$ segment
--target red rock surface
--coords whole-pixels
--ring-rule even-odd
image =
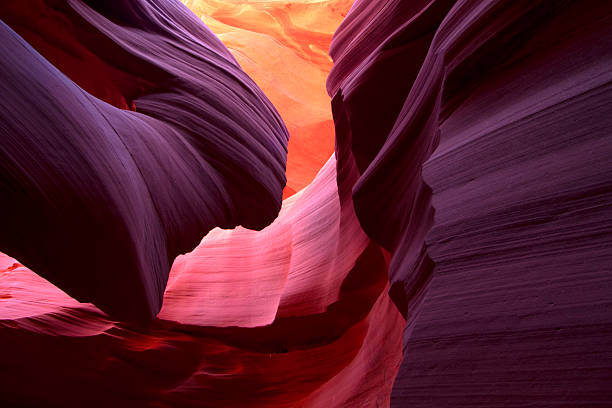
[[[386,262],[383,251],[361,232],[347,194],[339,201],[336,185],[335,161],[331,159],[308,188],[285,201],[279,219],[261,232],[242,229],[213,231],[194,252],[178,258],[171,273],[161,313],[149,326],[138,328],[113,321],[92,305],[79,303],[12,259],[3,255],[0,276],[0,356],[7,370],[0,372],[5,403],[36,406],[42,401],[60,406],[140,406],[275,407],[306,406],[311,407],[388,405],[391,388],[401,357],[401,337],[404,320],[387,295]],[[322,225],[319,217],[308,216],[316,211],[330,223]],[[353,238],[351,245],[343,245],[346,235]],[[26,367],[39,367],[34,372]]]
[[[349,4],[342,1],[230,1],[184,1],[216,32],[276,106],[295,140],[289,144],[288,186],[279,216],[261,231],[212,229],[193,251],[175,258],[157,319],[143,325],[128,324],[70,296],[8,256],[0,256],[0,401],[9,406],[247,407],[612,407],[612,193],[612,87],[612,6],[608,2],[468,0],[357,0],[335,33],[329,53],[335,62],[327,80],[335,132],[335,155],[330,155],[328,98],[314,87],[331,66],[321,52]],[[89,81],[78,68],[71,73],[82,88],[133,115],[126,89],[134,86],[142,92],[154,82],[123,82],[121,74],[103,68],[104,81]],[[82,60],[85,67],[101,72],[95,48]],[[53,63],[67,74],[79,61],[63,56]],[[202,29],[196,19],[174,3],[190,17],[194,30]],[[223,58],[233,58],[219,45]]]

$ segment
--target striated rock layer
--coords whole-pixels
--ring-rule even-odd
[[[352,4],[353,0],[270,0],[266,1],[182,0],[225,44],[246,72],[264,92],[278,110],[291,135],[288,147],[287,168],[287,185],[283,194],[287,197],[307,186],[334,151],[334,127],[329,102],[330,98],[325,89],[325,80],[333,64],[328,51],[333,34]]]
[[[338,166],[332,156],[308,187],[284,201],[279,217],[261,232],[241,228],[211,231],[194,251],[176,259],[168,280],[162,310],[153,322],[138,326],[124,322],[121,313],[114,313],[96,298],[90,300],[96,305],[78,302],[20,263],[33,264],[9,251],[17,260],[3,255],[0,276],[0,356],[6,369],[0,371],[0,399],[4,405],[46,406],[283,407],[376,406],[389,404],[390,392],[401,358],[402,317],[387,295],[388,255],[364,234],[354,213],[350,189],[358,174],[352,166]],[[156,119],[207,142],[217,127],[262,121],[266,117],[242,117],[244,113],[229,105],[229,116],[203,122],[207,117],[207,106],[193,105],[184,116],[174,105],[145,104],[160,80],[155,66],[140,71],[116,70],[114,57],[96,59],[106,51],[90,48],[90,55],[72,42],[74,37],[41,41],[35,34],[38,27],[22,19],[39,16],[44,7],[24,16],[22,7],[7,7],[2,16],[59,69],[86,91],[105,101],[89,98],[115,116],[153,117],[147,110],[156,107]],[[226,51],[219,46],[221,68],[211,64],[192,74],[195,79],[214,82],[196,84],[199,88],[181,89],[181,98],[201,98],[217,110],[232,101],[234,94],[216,94],[209,100],[208,89],[220,80],[216,70],[236,69]],[[244,194],[245,202],[236,202],[236,209],[255,212],[267,204],[261,195],[251,193],[252,180],[228,178],[226,186]],[[268,174],[234,151],[201,151],[212,159],[252,171],[254,178]],[[203,52],[201,37],[192,44],[168,42],[188,54],[168,61],[190,71],[191,59]],[[102,33],[115,41],[114,31],[126,28],[125,10],[105,9],[98,5],[94,12],[113,15],[113,29]],[[267,109],[267,102],[249,99],[262,95],[245,80],[245,94],[233,89],[252,110]],[[48,3],[51,15],[69,13],[72,7],[88,9],[84,4]],[[202,197],[186,202],[169,194],[173,201],[159,203],[158,211],[171,204],[180,209],[187,204],[200,208]],[[132,22],[134,41],[147,32],[149,14]],[[154,15],[157,24],[166,17],[155,13],[161,3],[143,1],[140,5]],[[133,303],[143,302],[128,293],[134,288],[125,288],[125,297],[113,292],[114,300]],[[99,73],[108,82],[90,81],[84,67]],[[143,95],[135,97],[124,87],[142,86]],[[98,27],[86,27],[76,38],[95,34]],[[195,20],[196,27],[185,27],[180,34],[205,29]],[[67,48],[79,56],[76,62],[61,53]],[[45,90],[44,96],[57,104],[53,90]],[[116,258],[113,273],[126,273]],[[85,264],[81,264],[82,279],[91,279]],[[51,123],[69,124],[78,118],[68,117]],[[167,188],[184,189],[177,178]],[[229,143],[239,134],[228,133],[222,142]],[[181,164],[182,156],[170,156],[168,162]],[[121,127],[116,132],[130,135],[134,129]],[[11,31],[11,35],[27,49],[27,45]],[[138,72],[149,81],[140,85]],[[177,69],[175,80],[180,81],[183,72]],[[260,132],[251,136],[263,144]],[[49,64],[40,55],[35,63]],[[49,25],[58,24],[63,19],[53,18]],[[337,185],[338,173],[346,183]],[[243,221],[245,227],[260,227]],[[175,231],[191,226],[180,224]],[[317,173],[310,163],[307,171]],[[149,131],[158,130],[155,121]],[[208,192],[193,186],[202,195]],[[106,40],[96,34],[95,41]],[[275,161],[266,164],[274,169]]]
[[[286,132],[275,110],[211,33],[177,1],[40,1],[29,9],[12,4],[1,4],[2,29],[2,125],[3,223],[10,225],[1,242],[12,257],[0,255],[0,401],[7,406],[251,407],[524,407],[608,407],[612,405],[612,252],[612,142],[612,6],[608,2],[468,0],[357,0],[336,32],[329,52],[335,62],[327,81],[336,138],[335,154],[316,172],[328,146],[314,138],[320,158],[297,146],[296,187],[314,181],[278,205],[282,187]],[[266,67],[282,61],[311,61],[310,74],[327,69],[319,51],[328,35],[313,34],[306,10],[323,19],[326,33],[339,14],[342,1],[219,1],[184,1],[221,33],[244,66],[259,64],[248,59],[280,54],[261,63]],[[299,122],[320,123],[324,97],[253,68],[253,75],[287,118],[292,132],[299,132]],[[124,319],[160,305],[138,291],[149,282],[166,282],[163,274],[146,275],[129,263],[134,253],[151,264],[174,261],[156,319],[134,326]],[[78,297],[62,277],[75,279],[77,290],[98,290],[92,304],[78,302],[50,282]],[[118,241],[115,219],[120,219],[133,241]],[[283,94],[294,96],[300,103],[283,102]],[[35,186],[19,196],[17,186]],[[312,129],[301,136],[308,140],[317,133]],[[135,312],[113,309],[125,304]],[[52,227],[33,228],[43,221]]]
[[[179,258],[172,269],[161,313],[148,327],[139,328],[113,321],[92,305],[77,302],[6,255],[0,258],[0,355],[4,369],[0,370],[1,398],[5,404],[32,406],[71,406],[254,407],[311,407],[388,405],[392,385],[401,357],[401,337],[404,320],[387,295],[386,260],[384,253],[362,233],[350,204],[350,194],[337,195],[335,161],[331,159],[308,188],[285,201],[279,219],[261,232],[239,229],[232,231],[214,230],[194,252]],[[321,224],[320,218],[310,216],[314,207],[329,223]],[[355,239],[352,245],[343,245],[348,233]]]
[[[610,187],[612,183],[612,87],[612,4],[604,2],[489,1],[357,1],[336,34],[330,51],[336,63],[327,81],[334,103],[339,163],[354,162],[362,174],[353,189],[356,213],[366,233],[392,254],[389,272],[392,299],[407,319],[403,344],[404,359],[394,386],[391,407],[611,406],[612,353],[612,215]]]
[[[158,314],[173,258],[194,248],[205,233],[218,226],[262,229],[277,216],[281,204],[288,133],[275,109],[216,37],[180,3],[162,1],[98,2],[39,0],[27,6],[16,2],[3,2],[0,7],[2,48],[0,58],[0,121],[1,223],[11,233],[0,236],[0,248],[35,270],[75,298],[94,303],[117,318],[144,322]]]

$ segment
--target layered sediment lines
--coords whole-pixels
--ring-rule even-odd
[[[177,2],[146,1],[118,3],[47,1],[36,3],[36,14],[16,5],[1,5],[3,44],[0,104],[2,125],[3,223],[9,226],[0,243],[7,254],[0,257],[0,397],[7,405],[214,407],[508,407],[539,406],[606,407],[611,405],[612,301],[612,142],[612,6],[606,3],[482,0],[356,1],[334,35],[329,53],[335,62],[327,79],[335,139],[335,154],[325,140],[330,131],[328,97],[313,88],[332,65],[321,52],[348,4],[341,1],[261,2],[186,1],[196,16]],[[279,211],[287,135],[281,117],[298,143],[289,145],[287,197]],[[148,310],[157,317],[141,325],[126,321],[121,305]],[[168,278],[133,267],[141,258],[161,271],[174,261]],[[81,299],[66,281],[95,291],[100,295]],[[278,106],[280,115],[236,63],[236,59]],[[237,59],[199,22],[199,16],[218,33]],[[141,295],[148,281],[164,298]],[[16,186],[37,186],[20,195]]]
[[[245,71],[265,93],[278,110],[286,125],[291,136],[289,143],[287,162],[287,185],[284,192],[286,198],[309,184],[334,150],[334,127],[327,94],[324,85],[327,76],[332,67],[332,61],[327,52],[334,32],[350,8],[353,0],[233,1],[205,0],[182,0],[219,37],[232,53]]]
[[[2,90],[0,167],[2,174],[0,217],[9,234],[2,234],[0,247],[79,300],[94,303],[117,318],[143,322],[151,319],[159,312],[168,274],[173,258],[194,248],[204,234],[216,226],[264,228],[280,211],[288,133],[273,106],[240,67],[218,39],[181,4],[143,1],[91,7],[80,1],[61,2],[37,2],[33,9],[13,2],[1,5],[2,16],[16,31],[2,22],[1,86]]]
[[[282,158],[284,128],[258,89],[242,75],[230,54],[215,39],[208,43],[210,32],[176,2],[170,16],[184,16],[190,25],[177,27],[157,2],[141,2],[136,9],[90,8],[81,2],[49,3],[50,25],[62,23],[76,10],[89,17],[64,38],[49,27],[43,41],[36,35],[37,25],[26,18],[35,18],[18,7],[4,9],[2,17],[27,39],[30,45],[7,27],[5,34],[34,57],[13,69],[25,77],[32,72],[26,67],[41,65],[77,93],[108,117],[121,141],[137,132],[139,119],[150,125],[138,150],[129,150],[134,160],[158,159],[143,169],[152,171],[149,196],[155,200],[155,210],[162,215],[175,209],[184,211],[171,232],[194,228],[188,224],[191,209],[208,222],[201,206],[223,205],[222,197],[198,185],[188,186],[203,196],[174,197],[174,190],[186,188],[176,173],[165,172],[164,164],[182,167],[184,156],[162,149],[153,158],[151,144],[166,142],[166,132],[155,138],[160,129],[171,129],[202,149],[198,153],[229,172],[221,187],[243,194],[245,201],[234,203],[239,216],[260,213],[257,223],[243,220],[244,228],[212,230],[194,251],[176,258],[165,290],[162,310],[152,322],[138,325],[124,321],[124,315],[97,298],[79,298],[93,303],[80,303],[57,277],[79,267],[81,279],[98,284],[87,263],[69,263],[54,276],[25,268],[35,263],[9,248],[15,259],[3,255],[0,277],[0,348],[5,370],[1,371],[2,401],[9,405],[98,406],[158,406],[263,407],[388,405],[393,381],[400,362],[403,320],[387,294],[387,253],[365,236],[354,213],[350,189],[357,173],[350,167],[338,167],[334,157],[328,159],[312,183],[286,200],[273,224],[258,232],[276,208],[252,188],[259,185],[248,178],[231,179],[233,166],[251,173],[250,178],[271,177],[281,161],[269,156],[267,166],[256,167],[249,156],[277,153]],[[142,305],[142,301],[129,293],[135,289],[125,286],[123,295],[110,291],[104,292],[112,301]],[[65,126],[89,121],[81,111],[78,117],[51,118],[50,124]],[[104,258],[115,262],[108,274],[134,272],[110,252]],[[63,251],[78,251],[81,247],[57,233],[55,245]],[[142,73],[118,62],[133,61],[132,51],[147,61]],[[218,60],[200,69],[189,66],[209,52]],[[242,156],[230,149],[233,137],[247,145]],[[91,258],[91,253],[71,255],[55,251],[57,259]],[[248,139],[238,127],[262,123]],[[212,91],[238,76],[240,87]],[[55,91],[46,88],[38,94],[57,104]],[[282,184],[273,179],[266,186],[279,197]],[[147,52],[135,46],[152,35]],[[136,243],[146,245],[152,240],[148,230]],[[215,226],[232,227],[227,219],[214,219]],[[166,80],[174,87],[163,88],[166,69],[175,76]],[[89,81],[88,69],[106,81]],[[214,132],[225,125],[232,128],[222,137]],[[204,81],[184,89],[182,80]],[[178,28],[167,38],[158,36],[168,28]],[[211,117],[211,109],[221,110],[228,116]],[[101,135],[91,135],[92,150],[100,149],[94,143]],[[215,140],[228,151],[212,150]],[[116,118],[132,118],[130,128]],[[250,142],[265,145],[249,152]],[[261,114],[245,118],[247,108]],[[102,201],[94,207],[110,208],[111,203]],[[198,175],[203,168],[184,165]],[[338,186],[337,173],[342,174],[346,183]],[[46,244],[31,241],[33,251]],[[89,243],[80,235],[75,237],[83,246]],[[102,249],[107,236],[96,238]],[[112,266],[93,263],[101,271]],[[130,41],[127,45],[120,42],[123,33]],[[247,107],[232,106],[233,98]],[[195,30],[204,37],[188,37]],[[82,39],[91,41],[83,51]],[[160,59],[148,61],[149,52]],[[184,55],[170,54],[177,47]],[[153,39],[169,47],[160,49]],[[318,168],[308,163],[309,173]],[[104,44],[99,51],[91,44]],[[35,134],[44,141],[44,131]],[[18,242],[7,235],[6,242]],[[62,213],[67,221],[72,213]],[[15,231],[25,237],[28,231]]]
[[[115,322],[94,306],[77,302],[15,260],[5,256],[1,258],[0,356],[6,369],[0,372],[5,403],[36,406],[40,401],[57,406],[123,406],[216,407],[359,406],[388,405],[393,380],[399,365],[403,319],[387,295],[386,258],[379,246],[370,242],[360,228],[351,207],[337,194],[335,160],[330,159],[310,186],[286,201],[278,219],[260,233],[244,229],[212,231],[195,251],[176,259],[158,318],[144,328]],[[321,225],[320,218],[309,216],[315,207],[329,222]],[[347,234],[354,238],[352,245],[343,245]]]
[[[328,79],[328,89],[334,97],[334,121],[345,124],[336,135],[339,162],[354,162],[362,174],[353,190],[356,213],[366,233],[392,254],[389,273],[392,298],[407,320],[403,342],[404,359],[394,386],[391,407],[465,406],[609,406],[612,396],[609,385],[612,367],[604,361],[611,351],[612,235],[611,183],[612,75],[612,8],[608,3],[471,1],[357,1],[334,37],[331,50],[335,65]]]

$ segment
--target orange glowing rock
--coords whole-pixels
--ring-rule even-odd
[[[264,92],[280,113],[290,133],[289,150],[287,164],[287,185],[283,196],[288,197],[308,185],[334,150],[334,128],[331,115],[330,100],[325,88],[325,81],[333,64],[327,52],[334,32],[350,8],[353,0],[237,1],[199,0],[182,0],[186,5],[205,22],[208,27],[219,36],[236,58],[242,67]]]

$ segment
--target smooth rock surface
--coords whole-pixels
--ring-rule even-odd
[[[8,44],[0,61],[3,69],[26,84],[0,78],[0,85],[11,91],[0,117],[18,131],[44,126],[59,143],[65,129],[88,123],[95,105],[113,127],[87,128],[96,144],[82,146],[84,164],[98,163],[96,154],[113,164],[122,148],[138,154],[122,159],[127,167],[112,180],[133,180],[131,169],[144,169],[133,190],[116,183],[96,185],[86,178],[109,168],[79,171],[98,206],[82,207],[104,212],[118,203],[131,210],[145,196],[169,214],[145,212],[147,199],[126,225],[173,225],[179,243],[193,252],[163,252],[172,267],[158,316],[146,326],[110,317],[92,304],[79,302],[43,278],[45,269],[23,267],[20,255],[0,255],[0,402],[7,406],[245,407],[612,407],[612,141],[612,5],[607,1],[357,0],[334,35],[329,53],[335,61],[327,80],[335,137],[335,154],[330,159],[328,98],[312,88],[331,66],[320,52],[349,3],[340,0],[250,1],[185,0],[198,17],[173,2],[106,3],[45,1],[48,10],[1,4],[2,15],[23,38],[2,25]],[[221,167],[211,179],[229,191],[223,218],[208,217],[218,205],[197,185],[157,182],[177,169],[206,178],[200,167],[182,166],[188,158],[169,141],[212,134],[222,125],[230,126],[238,150],[196,151]],[[57,177],[38,168],[62,156],[57,144],[16,149],[19,133],[6,132],[2,147],[13,147],[8,163],[47,189]],[[289,172],[291,182],[279,213],[286,132],[273,107],[197,17],[214,27],[254,80],[266,91],[298,138]],[[80,272],[85,286],[91,284],[77,249],[89,243],[73,235],[64,269]],[[230,72],[244,87],[206,99],[212,80]],[[165,77],[176,92],[187,80],[189,107],[157,92]],[[41,233],[14,225],[1,239],[22,244]],[[117,276],[134,267],[105,256],[106,263],[91,264]],[[86,25],[65,25],[66,4],[87,18]],[[61,241],[31,239],[31,252],[62,246]],[[144,41],[150,46],[135,60],[123,58]],[[69,212],[38,214],[48,221],[71,219]],[[107,135],[134,143],[106,149]],[[121,302],[137,302],[139,292],[129,285]],[[159,54],[179,51],[178,57],[158,66]],[[193,72],[191,66],[203,53],[213,59]],[[100,247],[126,246],[99,234]],[[132,194],[107,197],[98,193],[121,188]],[[226,122],[207,114],[227,108]],[[151,235],[140,235],[139,248],[149,248]],[[183,28],[165,18],[180,13]],[[14,158],[37,151],[41,160]],[[160,32],[176,35],[159,44]],[[144,147],[163,142],[169,145],[151,150]],[[49,75],[55,87],[41,88]],[[245,103],[252,115],[238,115]],[[117,67],[108,61],[134,61]],[[37,47],[49,64],[23,40]],[[319,31],[308,17],[322,21]],[[56,36],[69,41],[57,48]],[[303,82],[290,73],[304,72]],[[99,12],[113,18],[98,21]],[[264,151],[255,163],[250,155]]]
[[[92,302],[116,318],[144,322],[151,320],[159,312],[170,266],[177,255],[192,250],[207,232],[217,226],[228,228],[240,225],[258,230],[269,224],[280,211],[288,134],[275,109],[222,44],[188,9],[178,2],[143,1],[107,4],[100,2],[38,0],[28,7],[8,1],[0,6],[0,16],[42,52],[42,56],[4,22],[0,26],[2,41],[0,60],[0,122],[1,222],[9,234],[1,234],[0,248],[81,301]]]

